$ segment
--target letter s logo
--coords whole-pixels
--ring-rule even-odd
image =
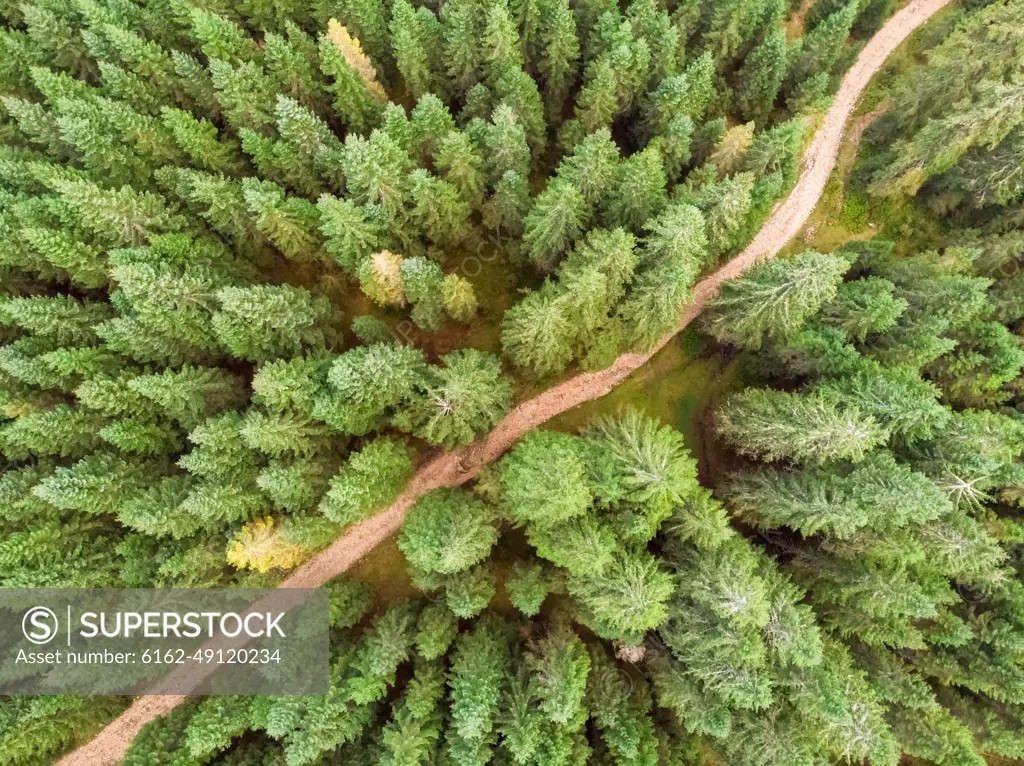
[[[48,643],[55,637],[58,631],[58,621],[54,612],[45,606],[37,606],[28,610],[23,617],[22,626],[24,637],[32,643],[39,645]]]

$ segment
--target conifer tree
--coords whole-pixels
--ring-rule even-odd
[[[326,239],[325,248],[346,271],[352,273],[373,253],[379,251],[381,242],[385,236],[379,224],[367,211],[350,200],[324,195],[318,201],[319,221],[320,231]]]
[[[670,16],[655,3],[648,0],[634,0],[627,9],[626,17],[631,23],[633,36],[644,39],[650,47],[650,64],[647,85],[648,89],[668,76],[675,74],[678,68],[677,53],[680,43],[678,29],[672,24]]]
[[[351,454],[347,462],[331,480],[329,489],[318,509],[332,521],[342,524],[351,524],[371,515],[373,511],[385,505],[396,497],[410,474],[412,465],[409,451],[403,444],[384,438],[377,438],[367,444],[360,450]]]
[[[648,220],[658,215],[666,203],[665,189],[667,181],[662,164],[661,154],[656,146],[649,146],[643,150],[621,161],[601,204],[601,219],[610,228],[619,226],[638,232]]]
[[[583,131],[588,134],[603,128],[610,128],[611,124],[618,112],[619,107],[614,68],[610,60],[602,59],[595,65],[577,99],[576,106],[576,116]]]
[[[788,89],[792,94],[799,85],[815,75],[826,75],[830,73],[849,34],[850,29],[857,15],[859,3],[854,1],[835,11],[806,35],[799,50],[789,64],[786,80]]]
[[[140,244],[152,235],[177,230],[189,230],[181,216],[176,215],[161,196],[148,192],[138,192],[126,185],[117,190],[106,190],[84,179],[53,180],[52,187],[81,226],[95,236],[96,242],[111,247]]]
[[[281,460],[271,461],[268,466],[260,470],[256,482],[260,489],[267,495],[274,507],[297,514],[315,507],[326,491],[331,469],[334,463],[332,459],[298,458],[286,458]]]
[[[391,719],[380,734],[385,749],[380,762],[387,766],[399,766],[421,763],[433,755],[442,730],[442,717],[438,709],[445,690],[445,681],[441,667],[436,664],[423,663],[416,666],[413,677],[408,686]]]
[[[527,528],[527,537],[539,556],[577,576],[584,577],[598,575],[608,567],[615,551],[621,547],[611,528],[605,524],[593,513],[587,513],[563,522],[544,526],[532,525]]]
[[[183,445],[182,433],[171,424],[160,420],[152,421],[140,418],[125,418],[106,425],[99,432],[100,437],[123,452],[155,456],[179,452]]]
[[[486,18],[482,40],[483,51],[482,62],[488,83],[495,84],[509,71],[524,68],[525,62],[519,38],[518,30],[510,17],[507,4],[500,2],[493,2],[486,8]]]
[[[543,193],[536,198],[524,222],[525,230],[523,238],[528,248],[531,259],[541,269],[549,271],[555,267],[563,254],[581,234],[585,223],[586,203],[578,189],[569,182],[561,179],[553,179]]]
[[[334,312],[325,296],[314,297],[303,289],[284,285],[279,286],[257,286],[245,288],[223,288],[216,294],[221,307],[212,317],[213,328],[219,340],[234,356],[255,361],[264,361],[278,357],[295,355],[306,349],[317,350],[331,344],[337,335],[333,326]]]
[[[397,66],[411,95],[417,100],[425,94],[435,89],[435,85],[438,78],[432,67],[431,46],[440,46],[441,27],[432,13],[426,8],[418,9],[406,0],[396,0],[391,13],[390,29],[392,50]]]
[[[494,193],[482,208],[483,223],[485,227],[496,230],[500,229],[512,236],[520,236],[523,230],[524,217],[530,206],[528,180],[514,171],[508,169],[494,186]]]
[[[512,109],[522,124],[535,162],[543,155],[546,147],[546,127],[542,100],[536,83],[533,78],[521,69],[508,69],[495,84],[495,92],[501,104],[508,106]]]
[[[77,511],[91,515],[109,513],[142,489],[156,467],[146,465],[137,460],[126,460],[106,453],[94,453],[66,468],[60,467],[33,488],[33,493],[51,505],[65,511]]]
[[[68,346],[96,341],[94,327],[112,315],[111,307],[103,303],[77,300],[71,296],[49,297],[38,297],[13,298],[0,302],[0,321],[7,325],[19,327],[35,336],[52,340],[55,344]]]
[[[234,175],[245,171],[247,164],[240,154],[238,146],[219,138],[217,127],[205,119],[197,119],[188,112],[164,106],[161,110],[161,119],[165,127],[172,133],[177,144],[200,168],[229,175]]]
[[[377,344],[353,349],[336,358],[327,374],[327,387],[315,397],[314,415],[343,433],[362,435],[373,429],[392,408],[408,400],[424,378],[426,367],[422,351],[395,344]]]
[[[490,430],[510,408],[511,389],[507,380],[502,376],[498,360],[492,355],[472,349],[464,349],[450,353],[441,359],[442,365],[428,368],[421,390],[393,417],[394,424],[431,443],[443,445],[449,449],[469,443],[477,434]]]
[[[585,513],[593,502],[592,493],[587,481],[587,468],[583,460],[583,447],[575,437],[548,431],[530,433],[501,464],[501,480],[511,512],[517,520],[539,526],[549,526]]]
[[[381,305],[405,306],[406,296],[402,268],[405,259],[387,250],[383,250],[360,262],[356,272],[362,291],[375,302]]]
[[[385,9],[378,4],[364,0],[347,0],[339,5],[341,14],[351,28],[352,37],[358,38],[366,52],[379,66],[388,60],[388,21]]]
[[[819,395],[794,394],[767,389],[751,389],[733,397],[719,412],[717,424],[720,433],[743,453],[759,456],[767,460],[790,458],[799,462],[821,462],[832,459],[860,460],[874,447],[886,440],[890,433],[874,419],[853,407],[842,408]]]
[[[526,616],[531,617],[538,614],[547,596],[553,589],[554,584],[541,563],[536,561],[530,562],[517,561],[505,581],[505,588],[513,605]]]
[[[441,300],[445,313],[456,321],[467,323],[471,321],[477,312],[478,302],[472,284],[465,278],[455,274],[449,274],[444,277],[441,286]]]
[[[180,458],[178,464],[194,475],[213,481],[236,481],[244,483],[255,479],[263,462],[257,450],[247,445],[241,437],[241,431],[245,424],[244,416],[237,411],[232,410],[206,420],[189,433],[188,438],[196,446]]]
[[[248,178],[242,182],[242,192],[245,204],[256,228],[286,257],[300,262],[314,261],[323,257],[322,240],[318,233],[319,217],[316,206],[307,200],[297,196],[287,195],[282,187],[274,183]]]
[[[441,12],[441,19],[443,30],[444,58],[452,91],[456,93],[464,93],[480,81],[483,75],[484,51],[482,44],[486,22],[486,6],[473,0],[458,0],[453,3],[446,3]]]
[[[542,719],[536,708],[536,682],[524,666],[516,664],[516,670],[511,674],[503,690],[499,723],[503,748],[510,753],[512,759],[527,762],[536,755],[541,735]]]
[[[395,339],[393,332],[387,323],[373,315],[363,315],[352,320],[352,330],[355,335],[363,344],[368,345],[391,342]]]
[[[185,428],[192,428],[206,418],[236,406],[242,401],[244,396],[240,379],[221,369],[186,365],[177,371],[168,369],[163,372],[138,376],[126,382],[129,388],[154,402],[164,414],[180,423]]]
[[[317,47],[315,41],[299,27],[289,20],[284,23],[285,35],[269,31],[264,34],[264,62],[268,72],[276,83],[279,96],[291,98],[303,106],[324,115],[324,84],[319,74]]]
[[[622,172],[618,148],[613,141],[609,130],[601,129],[585,137],[573,147],[572,153],[564,159],[557,169],[557,177],[570,183],[579,190],[590,208],[594,208],[603,197],[608,194],[616,176]]]
[[[642,764],[653,763],[657,756],[657,740],[653,724],[649,715],[652,702],[645,681],[635,687],[631,685],[624,688],[614,663],[603,647],[591,646],[591,671],[587,681],[587,695],[604,743],[613,758],[621,762]]]
[[[442,286],[444,275],[439,266],[434,262],[422,257],[406,258],[401,262],[400,269],[401,288],[404,299],[414,306],[410,316],[418,326],[433,330],[439,329],[443,322]]]
[[[735,92],[736,105],[743,117],[763,126],[767,121],[773,109],[774,103],[786,74],[787,60],[787,44],[785,30],[781,27],[769,31],[762,42],[754,49],[746,59],[739,78],[740,86]]]
[[[259,52],[254,40],[250,37],[233,21],[197,7],[190,10],[190,21],[192,34],[203,53],[209,59],[218,59],[231,63],[251,62],[258,60]]]
[[[323,424],[315,421],[306,415],[289,412],[273,412],[269,413],[256,409],[251,409],[246,414],[239,434],[243,442],[249,447],[274,458],[293,457],[305,458],[326,451],[327,441],[330,436],[330,430]]]
[[[246,62],[235,65],[218,57],[209,61],[210,79],[221,111],[230,125],[236,129],[247,128],[261,134],[271,122],[276,90],[273,82],[260,65],[253,62]]]
[[[630,293],[618,308],[618,317],[622,324],[625,341],[630,347],[645,350],[650,348],[677,325],[682,309],[692,296],[691,287],[694,275],[693,265],[683,260],[667,259],[639,272],[631,287]]]
[[[503,352],[516,366],[530,368],[536,375],[544,375],[564,369],[574,357],[573,342],[574,332],[570,318],[568,303],[552,282],[546,281],[540,289],[527,295],[524,299],[506,312],[502,327],[502,342]]]
[[[526,661],[538,682],[537,695],[540,700],[540,707],[549,720],[556,724],[567,724],[578,719],[583,709],[586,680],[589,674],[591,662],[585,646],[576,634],[564,623],[553,622],[548,633],[530,644]]]
[[[360,205],[377,204],[390,213],[398,212],[403,200],[403,178],[412,165],[411,159],[403,147],[383,131],[374,131],[368,140],[353,132],[346,136],[345,149],[342,162],[349,199]]]
[[[107,281],[106,255],[101,250],[74,238],[67,232],[51,228],[21,228],[20,235],[32,249],[54,266],[65,271],[73,282],[88,288],[102,287]]]
[[[838,283],[849,265],[843,257],[806,252],[787,260],[773,260],[757,267],[735,281],[726,283],[720,294],[712,300],[710,313],[705,320],[705,326],[717,339],[753,348],[759,347],[765,334],[781,337],[798,328],[803,321],[836,295]]]
[[[483,202],[485,191],[484,161],[467,134],[461,131],[452,130],[438,140],[434,163],[447,182],[453,185],[462,199],[469,204],[471,209],[479,209]]]
[[[836,298],[822,307],[821,315],[827,323],[844,331],[851,340],[864,342],[870,332],[883,332],[895,326],[899,317],[908,305],[907,300],[895,296],[895,287],[890,281],[870,276],[841,284],[838,289]]]
[[[692,497],[697,486],[695,465],[678,432],[668,427],[660,427],[656,421],[633,408],[615,418],[596,418],[584,432],[593,446],[590,455],[590,482],[595,495],[607,504],[626,502],[630,506],[625,514],[630,520],[629,526],[618,525],[619,536],[641,542],[653,539],[663,521],[672,515],[674,509]]]
[[[582,621],[602,638],[623,640],[628,643],[639,643],[647,631],[660,626],[667,616],[666,603],[674,591],[673,580],[669,573],[661,570],[656,559],[645,552],[631,552],[615,556],[599,576],[568,578],[568,591],[580,607]]]
[[[727,485],[727,501],[732,508],[754,523],[770,528],[786,525],[808,537],[824,530],[838,538],[848,537],[861,528],[885,531],[911,524],[925,523],[948,513],[952,509],[949,501],[928,478],[899,463],[887,452],[871,453],[862,463],[833,467],[810,467],[791,472],[763,469],[734,476]]]
[[[470,207],[453,184],[433,176],[423,168],[412,171],[406,178],[406,196],[412,203],[409,213],[409,221],[419,229],[430,242],[443,247],[455,245],[468,235]]]
[[[444,587],[445,603],[455,616],[466,619],[477,617],[491,602],[496,592],[495,575],[492,567],[488,563],[474,565],[468,569],[444,578]]]
[[[359,40],[351,36],[346,28],[331,18],[327,33],[320,38],[318,51],[321,71],[333,81],[325,87],[333,97],[332,105],[335,113],[342,122],[356,131],[362,132],[374,126],[383,110],[384,92],[376,78],[376,71],[360,47]]]
[[[427,572],[442,574],[452,574],[463,571],[486,558],[497,539],[497,534],[493,524],[492,511],[483,503],[465,491],[457,490],[436,490],[424,496],[409,515],[399,539],[399,546],[411,565]]]
[[[921,379],[914,370],[904,367],[886,368],[868,363],[855,365],[841,378],[821,382],[814,388],[818,393],[843,406],[860,407],[864,413],[872,416],[895,436],[906,443],[930,438],[949,422],[949,411],[938,403],[940,392],[934,385]]]
[[[277,411],[293,409],[307,413],[312,411],[317,396],[325,386],[328,372],[335,357],[329,353],[321,352],[286,360],[277,360],[260,364],[252,380],[253,402],[262,405],[268,409]]]
[[[419,615],[415,640],[417,651],[422,658],[428,661],[433,660],[445,654],[458,633],[458,620],[443,603],[432,603],[425,606]]]
[[[687,180],[687,186],[676,191],[675,201],[695,205],[705,215],[706,231],[710,252],[715,258],[736,247],[738,238],[744,231],[744,227],[749,218],[753,199],[752,193],[755,180],[751,172],[737,174],[724,180],[704,182],[697,188],[692,185],[693,176]],[[712,178],[717,177],[717,168],[713,165],[706,165],[702,167]],[[715,137],[720,133],[715,130]]]
[[[728,175],[739,166],[744,158],[753,138],[754,130],[753,122],[742,125],[738,125],[728,130],[716,146],[709,159],[722,174]]]
[[[456,641],[449,678],[451,705],[451,725],[448,736],[449,747],[455,752],[459,747],[473,747],[473,743],[484,743],[493,730],[499,713],[500,693],[510,663],[509,648],[510,638],[508,626],[494,618],[479,621],[472,632],[463,634]]]
[[[102,445],[97,432],[108,422],[104,417],[80,408],[73,408],[65,404],[59,404],[51,409],[28,414],[4,425],[0,431],[0,447],[10,460],[24,459],[30,455],[53,455],[63,457],[83,457]]]
[[[536,69],[544,79],[544,95],[548,119],[556,123],[560,120],[565,101],[577,77],[577,64],[581,53],[575,17],[568,3],[563,0],[553,0],[552,2],[538,3],[540,10],[538,22],[540,27],[539,36],[540,53],[537,58]]]
[[[756,134],[744,158],[743,169],[753,173],[762,181],[766,180],[771,174],[780,173],[786,185],[792,183],[796,177],[799,152],[805,123],[801,120],[792,120]]]
[[[509,105],[503,104],[496,107],[493,112],[490,125],[485,126],[483,141],[489,177],[492,184],[496,184],[509,171],[515,172],[520,178],[527,179],[530,173],[530,153],[524,129],[515,112]]]

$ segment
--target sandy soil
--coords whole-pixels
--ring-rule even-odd
[[[693,302],[685,309],[675,330],[665,335],[649,353],[623,353],[609,369],[579,374],[516,406],[483,440],[458,451],[443,454],[420,468],[399,498],[387,510],[354,527],[319,554],[293,572],[279,587],[294,588],[317,587],[348,569],[366,553],[399,529],[409,508],[425,493],[436,488],[458,486],[473,477],[480,468],[500,456],[529,430],[579,404],[603,396],[643,364],[699,315],[724,281],[739,276],[758,261],[776,255],[800,230],[814,208],[834,167],[847,122],[863,89],[889,56],[911,32],[952,0],[913,0],[890,19],[866,45],[855,64],[845,76],[833,104],[804,155],[799,179],[790,195],[774,209],[759,233],[741,254],[695,286]],[[112,766],[119,763],[136,733],[148,722],[170,711],[186,698],[181,696],[140,697],[90,742],[63,758],[58,766]]]

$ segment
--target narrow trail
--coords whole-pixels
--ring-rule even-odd
[[[915,29],[953,0],[911,0],[872,37],[844,78],[832,105],[802,159],[800,176],[790,195],[776,207],[758,234],[742,253],[694,287],[692,303],[686,307],[675,329],[661,338],[655,347],[646,353],[623,353],[608,369],[576,375],[516,406],[484,439],[460,450],[442,455],[422,466],[396,501],[386,510],[353,527],[329,547],[294,571],[279,588],[315,588],[350,568],[360,558],[400,528],[409,509],[422,495],[436,488],[460,486],[517,442],[527,431],[580,404],[606,395],[620,382],[644,364],[699,315],[724,281],[737,277],[760,260],[775,256],[799,231],[812,212],[832,172],[848,120],[863,90],[888,57]],[[64,757],[57,766],[113,766],[119,763],[136,734],[147,723],[180,705],[187,697],[181,695],[140,697],[91,741]]]

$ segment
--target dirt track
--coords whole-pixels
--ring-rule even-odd
[[[435,488],[457,486],[469,480],[482,467],[502,454],[529,430],[579,404],[603,396],[643,364],[700,314],[723,281],[739,276],[759,260],[774,256],[797,234],[813,210],[832,171],[847,122],[862,91],[887,58],[911,32],[952,0],[913,0],[888,21],[867,44],[853,66],[845,76],[833,104],[804,155],[799,180],[790,195],[776,207],[756,237],[742,253],[694,287],[694,301],[685,309],[675,330],[665,335],[649,353],[624,353],[607,369],[575,376],[516,406],[483,440],[459,451],[444,454],[421,467],[406,489],[389,509],[354,527],[287,578],[280,587],[317,587],[348,569],[365,554],[400,528],[406,513],[419,497]],[[181,696],[140,697],[93,740],[63,758],[57,766],[112,766],[119,763],[136,733],[149,721],[170,711],[186,698]]]

